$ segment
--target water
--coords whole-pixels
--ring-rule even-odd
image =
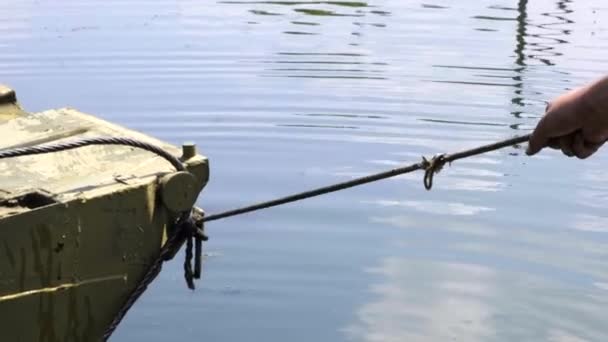
[[[192,139],[211,160],[212,178],[198,203],[211,213],[420,160],[420,156],[459,150],[529,132],[553,96],[605,74],[608,64],[608,8],[603,0],[558,1],[554,0],[415,1],[377,0],[366,2],[318,1],[62,1],[7,1],[0,4],[0,80],[16,89],[23,105],[31,111],[70,106],[177,144]],[[582,163],[548,150],[531,159],[519,148],[512,148],[457,162],[436,177],[433,192],[424,191],[420,172],[279,208],[209,224],[204,279],[194,293],[183,286],[180,261],[170,263],[114,334],[113,341],[163,341],[171,339],[221,341],[605,341],[608,337],[605,314],[608,303],[608,184],[606,151]]]

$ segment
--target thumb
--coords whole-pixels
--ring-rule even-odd
[[[537,153],[541,150],[548,145],[550,137],[547,133],[546,121],[543,117],[531,135],[528,143],[528,147],[526,151],[527,155],[531,156]]]
[[[560,104],[562,105],[551,105],[545,115],[540,121],[531,135],[526,153],[529,155],[533,155],[537,153],[549,144],[550,138],[560,137],[571,133],[581,128],[581,123],[576,111],[568,105]]]

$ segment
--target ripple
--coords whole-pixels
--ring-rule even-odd
[[[464,216],[476,215],[480,213],[495,210],[489,207],[469,205],[461,203],[448,203],[436,201],[433,202],[429,201],[407,201],[385,200],[378,200],[369,204],[392,207],[393,206],[407,207],[421,212],[434,214]]]
[[[209,213],[418,162],[424,156],[467,149],[533,130],[549,100],[594,78],[608,61],[608,43],[604,0],[572,1],[400,1],[152,1],[35,2],[10,0],[0,3],[0,74],[16,91],[25,108],[32,111],[69,106],[173,143],[192,140],[211,161],[213,175],[199,202]],[[583,162],[564,159],[548,150],[531,159],[522,154],[524,144],[456,162],[436,176],[433,192],[424,190],[419,172],[287,206],[214,223],[208,227],[212,240],[205,246],[222,253],[220,258],[205,258],[205,274],[199,291],[189,294],[175,284],[183,278],[180,263],[168,263],[156,282],[135,306],[115,336],[117,341],[181,339],[293,341],[404,341],[435,341],[608,340],[604,314],[608,299],[608,240],[605,208],[608,203],[604,153]],[[166,329],[177,323],[193,329]]]
[[[283,31],[284,34],[297,35],[317,35],[317,33],[310,32],[296,31]]]
[[[249,12],[256,15],[273,16],[280,16],[284,14],[279,13],[266,11],[262,10],[250,10]]]
[[[368,7],[368,4],[365,2],[341,1],[220,1],[217,3],[226,4],[258,4],[281,5],[291,6],[296,5],[315,5],[323,4],[339,6],[350,7]]]
[[[470,18],[481,20],[502,21],[514,21],[518,19],[514,18],[506,17],[488,16],[477,15]]]
[[[420,5],[424,8],[437,9],[447,9],[450,7],[445,6],[430,4],[422,4]]]
[[[316,9],[311,9],[297,8],[299,9],[294,9],[294,11],[300,13],[312,16],[328,16],[333,17],[331,16],[338,17],[361,17],[364,15],[360,14],[350,14],[340,13],[328,10]]]

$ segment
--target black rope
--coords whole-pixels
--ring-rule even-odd
[[[86,138],[71,142],[44,145],[40,145],[9,149],[0,150],[0,159],[57,152],[93,145],[124,145],[143,149],[156,154],[162,157],[168,161],[179,171],[184,171],[186,170],[182,163],[173,155],[159,147],[148,143],[129,138],[107,137],[96,137],[92,138]]]
[[[439,172],[445,164],[461,159],[526,142],[531,136],[528,134],[471,149],[451,154],[444,154],[436,156],[429,161],[425,157],[421,162],[374,174],[331,185],[272,200],[251,205],[207,216],[202,221],[207,222],[217,220],[285,204],[342,190],[411,172],[418,170],[425,170],[424,184],[426,189],[431,190],[433,183],[433,175]]]
[[[424,156],[422,162],[425,172],[423,180],[424,186],[426,190],[431,190],[433,185],[433,180],[434,174],[439,173],[445,163],[445,155],[438,155],[433,157],[429,162]]]
[[[429,161],[425,157],[421,162],[331,185],[252,205],[235,209],[204,217],[201,221],[208,222],[289,203],[338,191],[419,170],[425,170],[424,184],[427,191],[432,188],[434,174],[439,172],[445,164],[461,159],[529,141],[529,134],[466,150],[451,154],[444,154],[436,156]],[[140,148],[155,153],[169,161],[179,171],[186,170],[179,159],[162,149],[156,146],[129,138],[100,137],[102,138],[89,138],[76,141],[51,145],[34,146],[7,150],[0,150],[0,159],[6,158],[45,153],[56,152],[91,145],[125,145]]]
[[[187,245],[186,246],[184,263],[183,265],[185,278],[188,288],[192,290],[195,289],[193,269],[192,267],[193,251],[193,239],[188,237],[187,236],[186,241]]]
[[[140,280],[135,288],[127,298],[123,305],[105,331],[102,337],[103,341],[107,341],[124,318],[126,314],[134,304],[158,275],[162,268],[163,262],[171,259],[183,243],[184,239],[188,239],[187,232],[193,219],[189,218],[186,220],[182,220],[176,223],[173,234],[169,238],[162,247],[158,256],[152,263],[145,275]],[[184,274],[188,287],[193,290],[194,286],[191,273],[185,272]],[[186,249],[186,259],[185,263],[191,261],[191,255],[189,259],[187,255],[192,253],[191,250]]]

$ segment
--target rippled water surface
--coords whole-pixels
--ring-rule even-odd
[[[529,132],[542,114],[547,101],[564,91],[593,79],[608,71],[608,4],[603,0],[366,1],[52,1],[4,0],[0,6],[0,82],[15,88],[23,106],[31,111],[70,106],[177,144],[192,139],[211,160],[212,178],[198,203],[211,213],[420,160],[420,156],[463,149]],[[583,163],[546,150],[535,158],[525,157],[520,146],[453,163],[436,178],[434,191],[425,191],[418,173],[262,212],[210,223],[204,277],[195,293],[184,289],[180,261],[171,262],[114,334],[113,341],[519,341],[608,341],[608,183],[606,150]]]

